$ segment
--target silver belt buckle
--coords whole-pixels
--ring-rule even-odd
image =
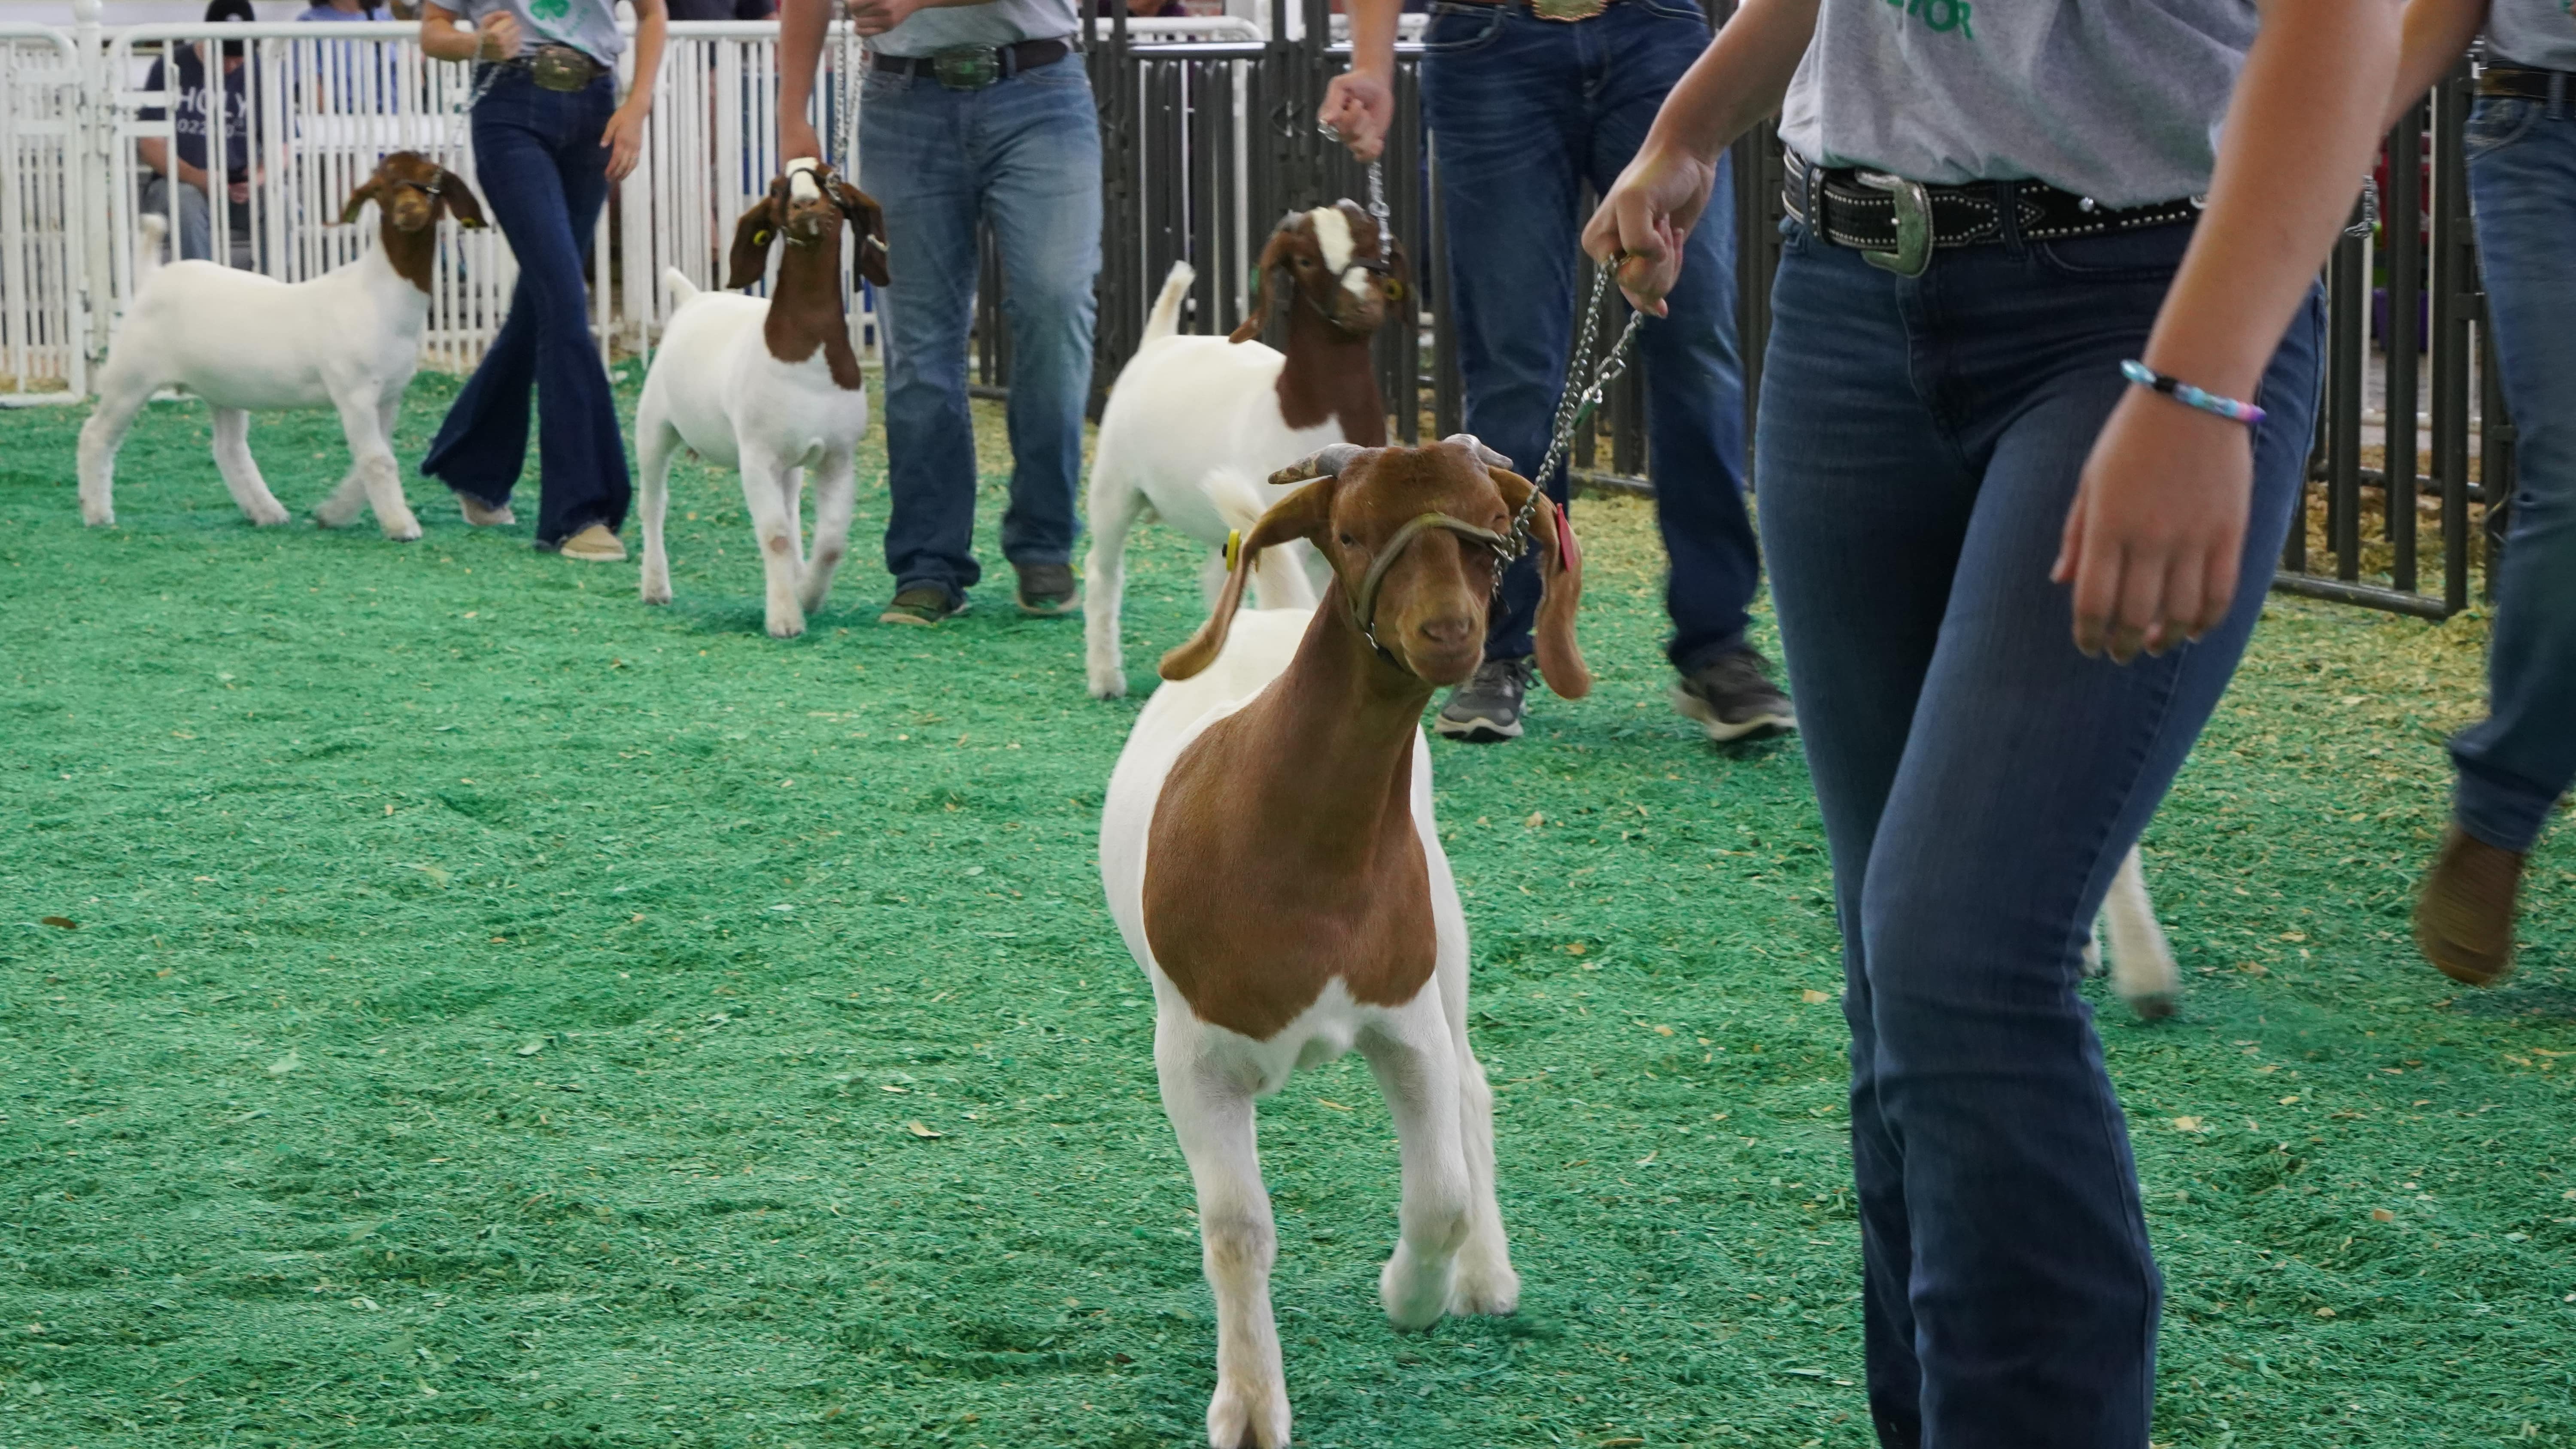
[[[1862,255],[1866,262],[1901,276],[1918,277],[1927,270],[1935,247],[1929,191],[1925,184],[1889,174],[1863,170],[1853,173],[1859,183],[1887,194],[1892,202],[1897,245],[1894,251],[1863,250]]]

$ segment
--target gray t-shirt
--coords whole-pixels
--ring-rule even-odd
[[[517,19],[523,32],[522,58],[545,42],[568,45],[612,66],[625,47],[616,21],[613,0],[438,0],[442,7],[455,9],[466,18],[475,20],[492,13],[506,11]]]
[[[1822,0],[1815,35],[1784,102],[1782,138],[1803,156],[1831,167],[1858,166],[1933,184],[2035,178],[2117,208],[2205,193],[2214,167],[2216,135],[2259,20],[2253,0]]]
[[[2489,41],[2491,54],[2499,61],[2529,68],[2576,71],[2576,0],[2492,0],[2489,16]]]
[[[1081,26],[1078,0],[987,0],[983,3],[919,9],[891,30],[867,42],[870,50],[903,57],[925,57],[945,48],[961,46],[1000,47],[1024,40],[1070,38]]]

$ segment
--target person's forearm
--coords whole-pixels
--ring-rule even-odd
[[[1813,36],[1820,0],[1746,0],[1668,96],[1642,149],[1677,148],[1710,164],[1734,141],[1778,109]]]
[[[2377,148],[2398,53],[2399,0],[2265,0],[2262,25],[2234,92],[2203,217],[2158,319],[2144,361],[2154,369],[2233,398],[2250,399],[2347,216]]]
[[[440,60],[459,61],[474,59],[481,41],[479,35],[456,25],[456,13],[434,5],[426,5],[421,23],[420,46],[424,55]]]
[[[1352,49],[1351,71],[1391,80],[1393,74],[1395,43],[1398,32],[1402,0],[1346,0]]]
[[[650,109],[667,40],[667,15],[664,0],[637,0],[637,28],[634,75],[626,105]]]
[[[2396,79],[2385,124],[2390,128],[2456,65],[2487,19],[2491,0],[2412,0],[2405,11],[2401,50]]]
[[[803,117],[808,107],[830,17],[830,0],[782,0],[778,13],[780,82],[778,105],[779,117]],[[795,158],[791,155],[782,155],[782,160]]]

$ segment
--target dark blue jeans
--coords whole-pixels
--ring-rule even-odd
[[[990,220],[1001,254],[1012,369],[1007,421],[1014,463],[999,545],[1014,564],[1067,563],[1074,543],[1084,415],[1089,394],[1102,222],[1098,114],[1082,61],[1074,56],[973,91],[949,91],[935,80],[869,70],[860,115],[861,183],[885,208],[890,284],[879,292],[885,316],[886,407],[891,503],[884,555],[899,588],[931,583],[959,596],[981,578],[971,547],[978,479],[966,386],[967,340],[977,285],[979,219]]]
[[[1544,457],[1565,372],[1579,263],[1587,296],[1591,269],[1578,251],[1583,186],[1605,192],[1638,149],[1667,93],[1709,42],[1708,23],[1690,0],[1623,0],[1598,17],[1574,24],[1537,20],[1521,5],[1435,4],[1425,46],[1423,106],[1437,167],[1449,272],[1465,398],[1465,428],[1528,471]],[[1761,564],[1742,496],[1742,381],[1737,342],[1732,188],[1722,170],[1710,205],[1693,231],[1668,318],[1645,321],[1638,343],[1646,390],[1649,464],[1668,559],[1669,658],[1684,673],[1740,644]],[[1533,555],[1509,571],[1487,641],[1488,658],[1526,658],[1540,588]],[[1539,483],[1564,500],[1562,472]]]
[[[2490,646],[2490,717],[2460,734],[2451,745],[2459,775],[2454,816],[2462,830],[2500,848],[2526,852],[2537,842],[2552,811],[2576,781],[2576,328],[2576,258],[2566,243],[2576,232],[2576,77],[2558,103],[2508,98],[2481,98],[2468,130],[2468,173],[2500,381],[2515,426],[2518,473],[2502,565],[2495,581],[2496,617]]]
[[[2082,657],[2071,644],[2069,595],[2047,578],[2083,462],[2125,386],[2117,363],[2139,354],[2192,230],[2180,225],[2082,241],[1945,250],[1920,279],[1900,279],[1792,224],[1778,283],[1757,435],[1762,527],[1782,634],[1835,871],[1852,1047],[1851,1130],[1862,1236],[1868,1392],[1881,1443],[1942,1449],[2143,1449],[2147,1442],[2160,1294],[2122,1116],[2079,987],[2080,951],[2116,867],[2149,820],[2238,663],[2285,536],[2314,421],[2323,340],[2321,303],[2312,298],[2279,349],[2261,390],[2251,514],[2233,612],[2201,642],[2126,666]]]
[[[477,179],[491,216],[505,234],[520,271],[503,327],[446,416],[420,471],[495,507],[506,503],[525,465],[533,390],[538,418],[541,502],[535,537],[539,547],[553,547],[591,523],[621,529],[632,493],[628,461],[608,379],[590,326],[584,258],[606,194],[608,150],[599,141],[615,106],[613,80],[605,76],[578,93],[538,88],[522,70],[508,69],[475,107],[472,123]]]

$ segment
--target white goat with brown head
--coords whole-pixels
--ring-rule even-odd
[[[1421,713],[1436,688],[1465,680],[1480,662],[1494,580],[1532,486],[1470,437],[1421,448],[1333,448],[1269,480],[1294,489],[1246,535],[1210,617],[1194,638],[1172,652],[1112,775],[1102,822],[1101,868],[1112,915],[1156,992],[1156,1065],[1165,1105],[1196,1183],[1205,1269],[1216,1298],[1218,1374],[1207,1426],[1217,1449],[1276,1449],[1289,1443],[1289,1411],[1267,1286],[1276,1236],[1255,1148],[1254,1103],[1297,1070],[1360,1049],[1386,1092],[1401,1144],[1400,1240],[1379,1281],[1384,1308],[1398,1328],[1424,1328],[1445,1313],[1510,1313],[1518,1294],[1495,1189],[1490,1090],[1467,1040],[1469,938],[1436,827]],[[1581,581],[1578,549],[1561,513],[1542,499],[1530,529],[1547,585],[1536,634],[1545,680],[1569,698],[1590,687],[1572,632]],[[1293,539],[1311,544],[1331,569],[1318,607],[1235,614],[1256,560]]]
[[[1229,338],[1178,335],[1179,311],[1195,276],[1186,262],[1175,265],[1149,318],[1142,343],[1115,383],[1103,413],[1090,481],[1085,596],[1088,688],[1098,698],[1125,693],[1120,629],[1124,548],[1133,525],[1153,515],[1208,546],[1207,594],[1212,601],[1225,565],[1220,550],[1241,516],[1255,516],[1285,491],[1263,484],[1272,471],[1334,443],[1378,446],[1386,441],[1386,414],[1370,357],[1371,338],[1403,298],[1404,256],[1368,213],[1348,200],[1286,215],[1264,245],[1254,308]],[[1293,543],[1262,565],[1253,583],[1261,608],[1313,606],[1304,545]],[[1284,354],[1257,341],[1276,300],[1284,302],[1288,339]]]

